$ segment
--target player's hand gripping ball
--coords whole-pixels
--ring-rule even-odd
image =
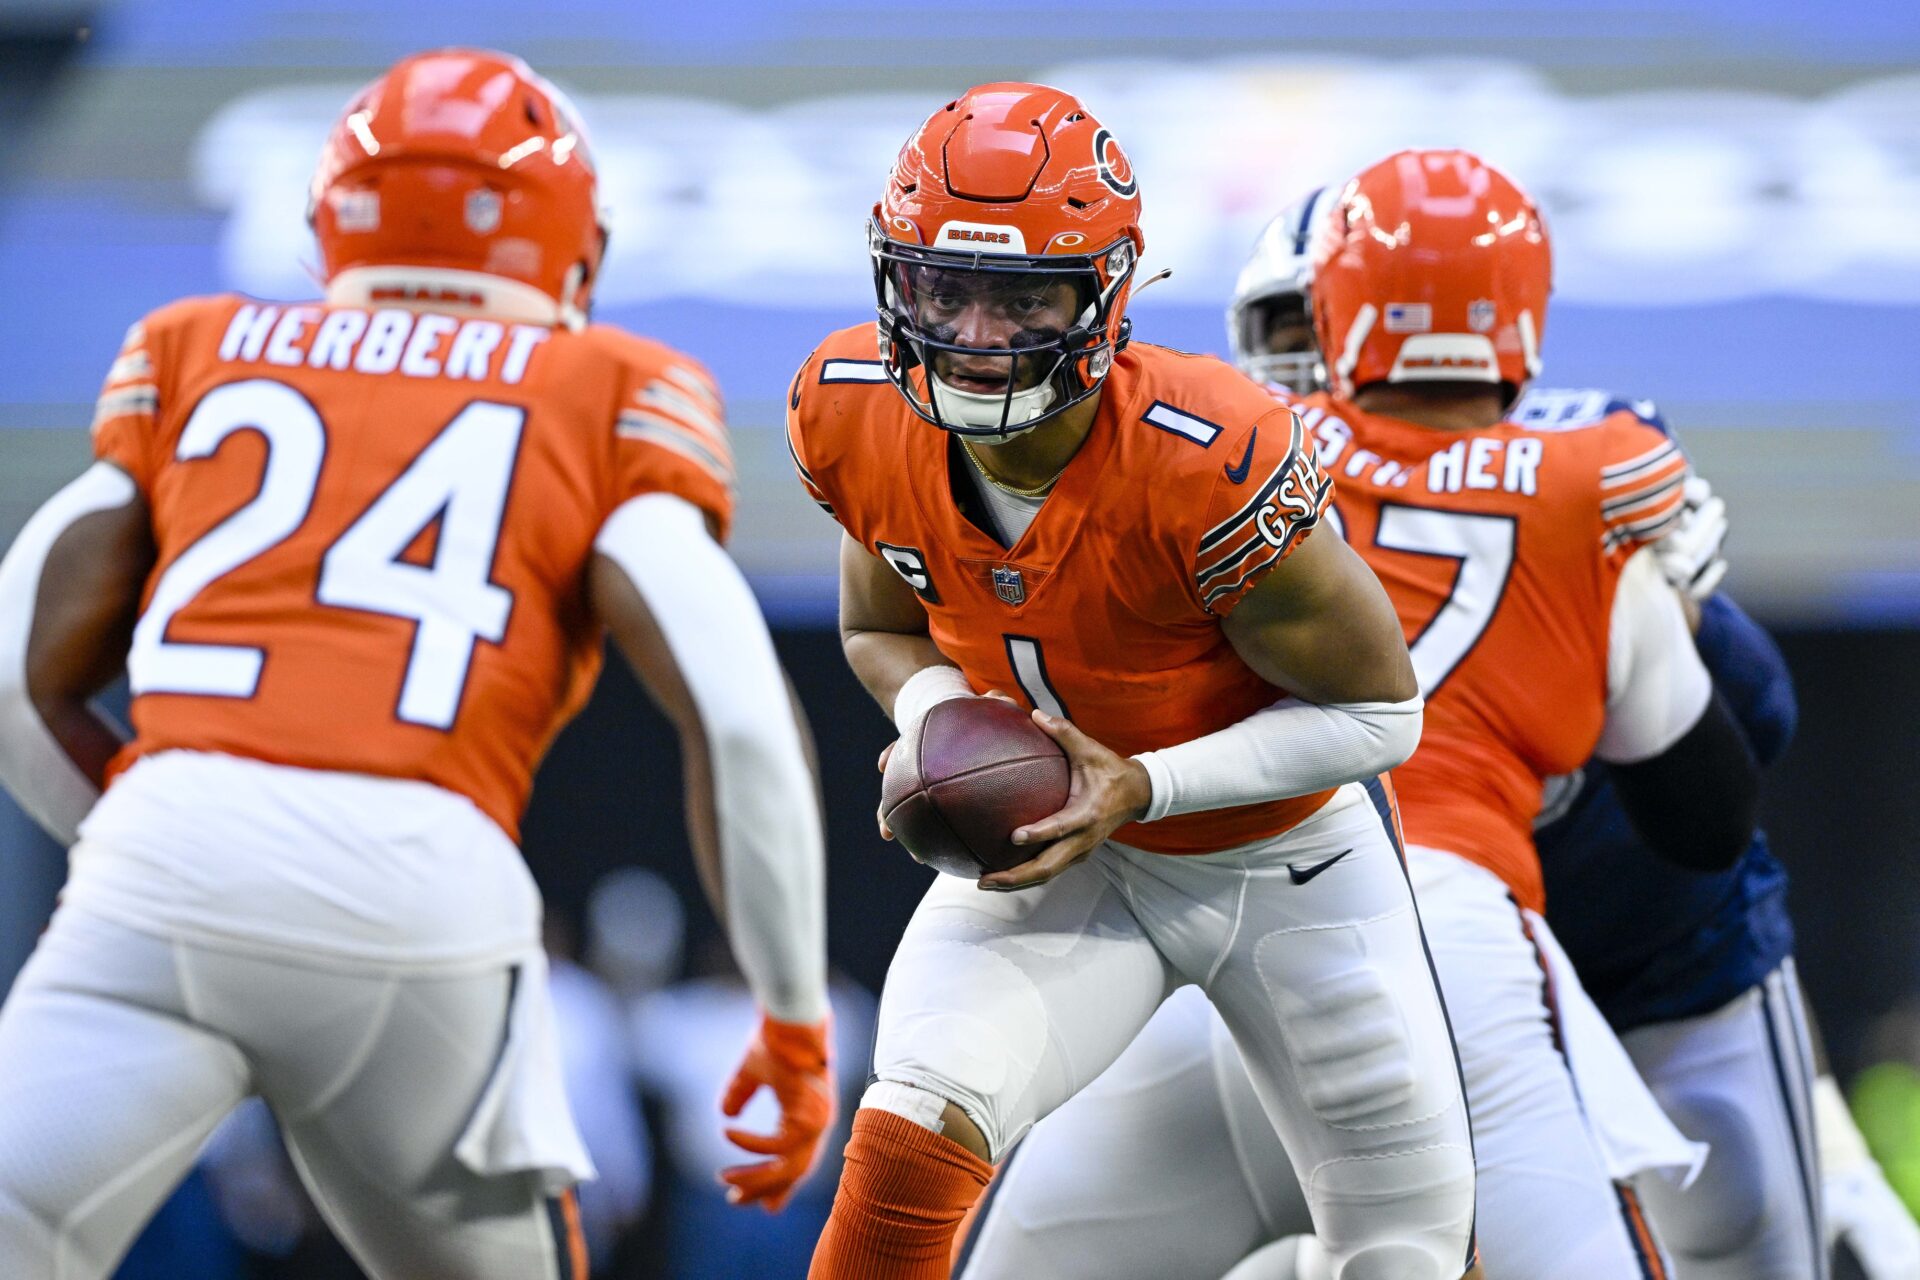
[[[1001,698],[963,697],[940,702],[928,712],[917,733],[897,743],[888,757],[882,782],[880,815],[895,837],[918,860],[944,873],[969,879],[1024,863],[1035,855],[1035,848],[1012,844],[1013,831],[1063,809],[1069,796],[1069,764],[1061,748],[1034,724],[1026,710]]]

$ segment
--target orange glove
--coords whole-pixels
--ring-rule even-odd
[[[823,1138],[835,1115],[835,1085],[827,1053],[828,1019],[812,1025],[782,1022],[764,1014],[762,1024],[720,1102],[723,1113],[736,1118],[761,1086],[771,1088],[781,1107],[781,1121],[775,1134],[762,1135],[734,1127],[725,1129],[726,1138],[746,1151],[771,1158],[763,1161],[727,1167],[718,1175],[728,1186],[728,1200],[734,1204],[762,1203],[769,1212],[778,1212],[815,1164]]]

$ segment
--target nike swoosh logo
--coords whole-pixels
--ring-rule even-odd
[[[1292,881],[1296,885],[1304,885],[1352,852],[1349,848],[1321,862],[1303,868],[1289,864],[1288,868]]]
[[[1225,467],[1225,474],[1231,483],[1238,485],[1245,481],[1248,475],[1258,431],[1257,425],[1249,436],[1247,446],[1242,458],[1237,465]]]

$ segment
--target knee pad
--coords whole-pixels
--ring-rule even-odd
[[[1326,1273],[1341,1280],[1457,1280],[1464,1271],[1475,1218],[1475,1174],[1471,1148],[1444,1143],[1408,1150],[1330,1161],[1313,1171],[1306,1189],[1314,1220],[1331,1265]]]
[[[1710,1152],[1698,1179],[1684,1191],[1657,1177],[1638,1179],[1635,1186],[1658,1224],[1662,1243],[1678,1254],[1705,1259],[1738,1255],[1752,1244],[1767,1225],[1769,1153],[1754,1131],[1753,1117],[1731,1099],[1705,1092],[1667,1096],[1663,1103],[1673,1121],[1688,1136],[1710,1143]],[[1797,1153],[1788,1148],[1784,1177],[1798,1178]]]
[[[1247,1256],[1226,1275],[1222,1280],[1332,1280],[1331,1265],[1317,1239],[1311,1236],[1289,1236],[1266,1246]]]
[[[1059,1064],[1049,1052],[1052,1025],[1041,993],[1033,978],[997,950],[968,942],[946,940],[921,946],[905,959],[897,956],[888,976],[888,991],[908,993],[892,1014],[884,1007],[874,1066],[878,1080],[914,1087],[959,1106],[979,1128],[995,1161],[1034,1123],[1032,1096],[1043,1073],[1058,1073]],[[1058,1082],[1049,1078],[1048,1094],[1062,1092]],[[982,1009],[999,1011],[990,1019]]]
[[[1464,1269],[1461,1257],[1443,1263],[1424,1247],[1410,1243],[1392,1242],[1369,1247],[1349,1256],[1335,1272],[1335,1280],[1458,1280]]]
[[[1279,1025],[1306,1101],[1315,1114],[1328,1125],[1351,1128],[1393,1123],[1403,1118],[1395,1114],[1414,1100],[1419,1080],[1412,1039],[1400,1003],[1358,928],[1288,930],[1266,936],[1256,946],[1256,965],[1278,1016]]]

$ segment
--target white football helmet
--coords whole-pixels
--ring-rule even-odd
[[[1331,188],[1316,188],[1273,219],[1258,237],[1251,255],[1239,275],[1226,317],[1231,358],[1239,369],[1257,381],[1281,384],[1300,395],[1325,387],[1325,369],[1315,341],[1310,296],[1312,277],[1312,245],[1335,202]]]

